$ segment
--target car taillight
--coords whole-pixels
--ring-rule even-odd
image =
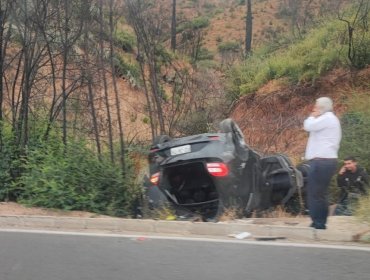
[[[229,172],[228,168],[226,164],[219,162],[221,163],[207,163],[207,169],[208,171],[212,176],[221,177],[227,176]]]
[[[209,136],[207,137],[211,140],[218,140],[221,138],[218,136]]]
[[[154,185],[158,185],[159,181],[160,172],[158,172],[154,174],[150,177],[150,182]]]

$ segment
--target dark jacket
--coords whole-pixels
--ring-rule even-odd
[[[339,186],[341,189],[341,200],[345,199],[348,195],[348,193],[368,194],[369,182],[369,176],[365,170],[365,169],[357,165],[357,169],[354,173],[350,171],[347,171],[342,174],[338,174],[337,179],[338,188]]]

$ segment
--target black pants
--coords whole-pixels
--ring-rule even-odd
[[[328,214],[328,191],[331,179],[334,174],[335,174],[337,166],[337,159],[315,159],[308,162],[310,167],[307,180],[307,198],[309,213],[313,223],[313,227],[317,228],[324,229],[326,225]]]

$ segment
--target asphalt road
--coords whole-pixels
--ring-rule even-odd
[[[165,239],[107,236],[13,232],[0,232],[0,280],[116,280],[120,279],[129,280],[173,280],[182,279],[190,280],[194,279],[207,280],[244,280],[248,279],[255,280],[286,280],[295,279],[306,280],[310,279],[321,280],[350,280],[369,279],[370,271],[370,251],[365,251],[337,248],[315,248],[284,245],[280,246],[258,245],[245,242],[234,243],[228,242],[217,242]]]

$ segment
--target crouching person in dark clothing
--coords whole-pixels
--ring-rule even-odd
[[[338,203],[335,211],[335,215],[344,215],[348,216],[353,214],[353,211],[357,203],[360,196],[368,194],[369,182],[369,176],[365,170],[365,169],[358,165],[355,157],[348,157],[344,159],[344,165],[340,170],[337,177],[337,184],[340,189],[340,195]]]

